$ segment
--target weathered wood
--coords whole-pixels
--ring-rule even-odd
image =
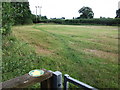
[[[53,76],[52,74],[52,77],[42,82],[41,83],[41,88],[44,90],[55,90],[53,89],[58,90],[62,90],[62,73],[58,71],[55,72],[49,71],[52,72]]]
[[[10,80],[0,83],[1,85],[2,83],[2,88],[24,88],[31,85],[36,83],[41,82],[48,79],[52,77],[52,73],[48,71],[44,70],[46,72],[44,74],[38,77],[33,77],[28,74],[26,74],[22,76],[14,78]]]
[[[53,71],[48,71],[52,73],[52,77],[42,82],[41,83],[41,89],[44,90],[53,90]]]
[[[53,88],[53,78],[52,77],[42,82],[41,83],[41,89],[46,90],[52,90]]]

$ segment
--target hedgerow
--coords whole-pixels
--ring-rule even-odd
[[[104,18],[106,19],[69,19],[65,20],[59,19],[51,19],[38,21],[37,23],[50,23],[63,24],[76,25],[80,25],[87,24],[90,25],[88,24],[93,25],[110,25],[111,26],[116,25],[120,25],[120,19],[118,18],[113,19],[111,18],[106,18],[108,19]]]

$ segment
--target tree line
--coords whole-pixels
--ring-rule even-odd
[[[120,19],[117,18],[120,18],[120,9],[116,10],[116,16],[115,18],[117,19],[112,19],[106,18],[108,19],[103,18],[98,19],[94,19],[94,13],[90,7],[83,7],[78,11],[80,15],[79,17],[75,18],[74,18],[71,20],[66,20],[64,17],[56,19],[57,18],[53,18],[49,19],[45,16],[41,16],[37,15],[37,16],[32,14],[29,7],[29,2],[3,2],[2,5],[2,28],[0,29],[3,36],[4,35],[9,35],[11,32],[11,26],[14,25],[22,25],[27,24],[38,23],[42,22],[47,23],[51,23],[51,22],[55,23],[64,24],[82,24],[80,23],[87,24],[99,24],[110,25],[114,25],[119,23]]]

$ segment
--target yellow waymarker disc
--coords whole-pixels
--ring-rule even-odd
[[[40,76],[44,74],[44,71],[42,70],[36,69],[29,72],[30,77],[31,76],[36,77]]]

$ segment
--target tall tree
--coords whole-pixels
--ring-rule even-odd
[[[120,9],[116,10],[116,17],[114,18],[120,18]]]
[[[86,18],[87,19],[95,17],[94,16],[94,14],[91,8],[89,7],[83,7],[78,11],[80,14],[80,18]]]
[[[33,22],[32,21],[31,16],[32,18],[32,16],[29,6],[29,2],[12,2],[12,5],[14,9],[14,13],[15,17],[14,15],[15,24],[25,24]]]

